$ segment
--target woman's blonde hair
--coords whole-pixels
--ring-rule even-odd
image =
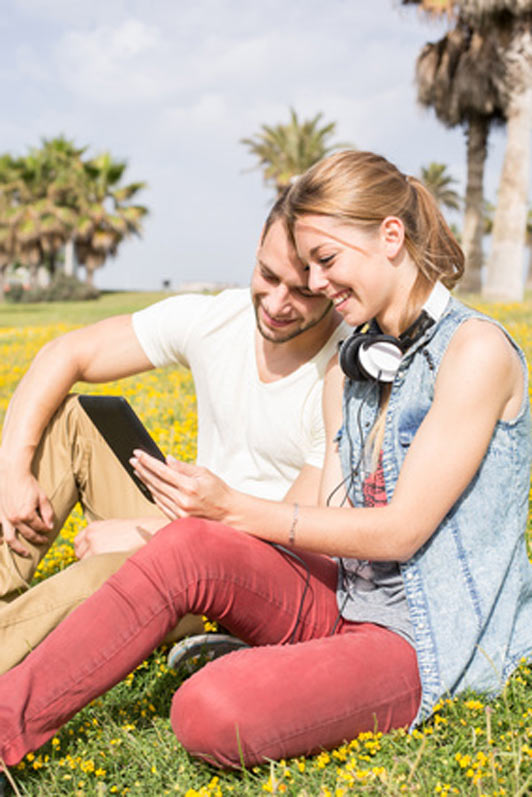
[[[367,230],[376,230],[387,216],[397,216],[403,223],[405,231],[405,248],[418,268],[421,280],[433,284],[438,280],[451,289],[461,277],[464,269],[464,255],[430,191],[416,178],[406,176],[383,157],[370,152],[346,150],[325,158],[312,167],[293,184],[285,200],[285,211],[292,236],[296,219],[307,214],[325,215]]]
[[[439,280],[449,288],[453,288],[464,272],[464,255],[456,239],[445,220],[432,194],[419,180],[405,175],[383,157],[370,152],[346,150],[328,157],[314,165],[292,185],[285,200],[284,208],[290,233],[294,238],[294,226],[297,219],[307,214],[324,215],[368,231],[377,230],[384,219],[390,216],[398,217],[403,223],[405,232],[405,248],[418,269],[418,276],[406,303],[403,321],[406,325],[412,321],[410,314],[420,292],[428,284],[432,285]],[[376,467],[383,439],[386,413],[391,385],[384,385],[381,394],[381,411],[366,441],[365,450],[372,467]]]

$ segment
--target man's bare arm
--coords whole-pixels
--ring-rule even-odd
[[[15,537],[15,528],[27,539],[37,542],[44,541],[43,534],[52,527],[52,510],[48,500],[31,474],[31,466],[36,447],[48,422],[76,381],[106,382],[153,368],[141,347],[134,332],[130,316],[117,316],[69,333],[52,341],[41,349],[15,391],[6,414],[0,449],[0,519],[3,537],[15,551],[24,555],[24,548]]]

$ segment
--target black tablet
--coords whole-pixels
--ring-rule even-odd
[[[129,461],[133,454],[134,449],[140,449],[164,462],[165,457],[152,438],[149,433],[125,398],[118,396],[79,395],[79,401],[82,407],[103,437],[129,475],[148,500],[154,502],[152,495],[144,483],[137,478]]]

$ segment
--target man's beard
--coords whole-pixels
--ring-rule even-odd
[[[259,308],[260,300],[254,303],[254,309],[256,321],[256,325],[259,332],[264,339],[276,344],[284,343],[297,337],[321,322],[332,308],[332,302],[327,305],[323,313],[317,318],[283,335],[282,336],[282,331],[279,336],[273,334],[267,329],[263,328],[259,315]]]

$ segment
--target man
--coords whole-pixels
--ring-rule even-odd
[[[234,487],[262,497],[312,502],[316,493],[324,448],[321,414],[321,383],[327,362],[347,331],[325,298],[314,295],[307,288],[305,275],[285,229],[281,201],[275,205],[264,226],[251,283],[251,297],[247,290],[227,290],[217,296],[174,296],[131,316],[117,316],[60,337],[42,348],[15,392],[7,412],[0,450],[0,520],[4,545],[0,545],[0,673],[14,665],[60,621],[122,564],[127,555],[168,522],[163,513],[146,499],[124,472],[74,397],[67,395],[76,381],[105,382],[176,362],[192,368],[198,403],[198,463],[207,466]],[[76,538],[75,549],[80,561],[28,591],[31,576],[79,499],[90,523]],[[199,630],[197,619],[184,618],[177,636]]]

